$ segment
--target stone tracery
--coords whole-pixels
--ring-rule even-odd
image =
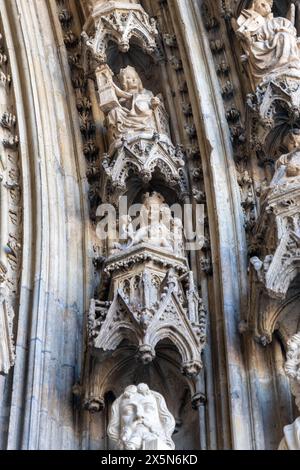
[[[298,332],[288,341],[287,360],[285,365],[285,369],[286,373],[290,380],[292,393],[295,397],[296,406],[300,412],[300,333]],[[293,424],[289,425],[284,428],[284,437],[279,447],[280,450],[300,450],[300,417],[298,417]]]
[[[99,109],[104,113],[108,151],[101,156],[103,170],[100,181],[102,201],[117,206],[120,197],[134,192],[135,177],[141,182],[141,188],[149,188],[148,192],[143,191],[135,201],[141,203],[140,222],[135,228],[130,214],[120,214],[118,222],[119,236],[116,240],[108,240],[105,249],[107,257],[103,263],[98,296],[91,301],[89,315],[89,351],[86,368],[93,362],[95,370],[104,367],[111,353],[132,354],[132,347],[144,366],[159,362],[161,344],[171,344],[165,348],[172,357],[174,347],[181,358],[180,370],[193,383],[202,368],[201,354],[206,342],[206,312],[189,267],[184,245],[183,223],[179,217],[173,216],[167,200],[170,190],[176,196],[178,203],[188,196],[188,183],[185,172],[185,156],[181,146],[172,142],[168,113],[165,108],[163,96],[146,89],[134,65],[130,63],[114,74],[108,63],[107,49],[110,41],[115,42],[122,53],[129,52],[133,44],[155,59],[160,53],[157,46],[157,31],[155,21],[150,19],[138,2],[110,2],[106,5],[101,2],[91,2],[91,15],[86,25],[83,37],[85,44],[85,60],[88,73],[93,73],[97,83]],[[86,373],[83,384],[86,407],[92,411],[102,409],[105,400],[102,391]],[[95,24],[95,33],[91,31]],[[167,198],[160,193],[161,189]]]

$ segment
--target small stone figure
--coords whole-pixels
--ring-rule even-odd
[[[134,68],[129,66],[121,70],[118,76],[121,88],[116,85],[113,80],[113,75],[108,66],[102,66],[96,71],[100,97],[100,107],[106,115],[107,125],[109,136],[109,140],[111,144],[122,139],[128,139],[137,134],[144,134],[156,132],[161,133],[162,127],[157,111],[159,107],[164,109],[161,96],[154,96],[152,92],[144,88],[141,80],[138,74]]]
[[[274,17],[272,12],[273,0],[253,0],[251,8],[242,11],[240,16],[237,20],[237,24],[236,33],[240,40],[243,48],[245,52],[249,67],[250,75],[253,82],[253,88],[278,76],[284,76],[295,79],[300,79],[300,45],[295,26],[295,7],[292,3],[288,18]]]

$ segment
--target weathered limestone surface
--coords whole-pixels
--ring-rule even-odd
[[[175,420],[167,408],[164,398],[159,394],[150,390],[146,384],[140,384],[137,386],[128,386],[124,392],[114,403],[112,407],[112,414],[108,429],[108,434],[112,440],[116,442],[117,449],[122,450],[174,450],[174,444],[172,440],[172,435],[175,428]]]
[[[77,0],[0,0],[0,449],[133,449],[155,450],[190,449],[299,449],[299,418],[293,401],[299,409],[300,149],[300,10],[291,3],[269,0],[209,2],[205,0]],[[118,202],[126,195],[129,206],[139,205],[139,224],[130,211],[124,213]],[[104,206],[109,206],[115,217],[106,239]],[[198,223],[203,229],[191,243],[189,237]]]

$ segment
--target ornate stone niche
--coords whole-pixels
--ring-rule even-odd
[[[253,225],[249,250],[252,256],[250,266],[250,307],[248,322],[256,337],[264,344],[271,342],[274,329],[280,329],[279,320],[283,325],[284,321],[280,312],[284,310],[290,294],[290,289],[299,273],[300,227],[299,223],[300,169],[298,161],[300,144],[299,132],[300,126],[300,50],[295,21],[295,8],[292,3],[286,18],[273,16],[273,0],[253,0],[249,8],[242,10],[234,26],[244,52],[242,59],[248,73],[252,93],[247,96],[246,129],[249,155],[253,157],[253,162],[265,167],[265,179],[257,192],[258,202],[258,211],[257,220]],[[256,179],[260,171],[256,171]]]
[[[179,146],[175,147],[170,139],[169,118],[165,110],[162,95],[154,96],[152,92],[144,88],[141,80],[135,69],[129,66],[121,70],[118,77],[120,86],[113,81],[113,74],[107,64],[97,68],[96,73],[98,86],[100,107],[106,116],[106,124],[108,135],[109,149],[102,162],[105,172],[102,179],[102,197],[104,198],[109,185],[114,193],[116,201],[120,195],[126,191],[129,176],[138,175],[144,184],[149,182],[157,170],[168,186],[174,187],[183,193],[186,187],[185,178],[183,169],[185,164],[182,151]]]
[[[184,405],[190,420],[198,420],[190,403],[196,408],[199,401],[198,378],[202,365],[201,354],[205,344],[206,332],[206,312],[185,252],[182,220],[171,214],[170,206],[190,201],[184,148],[178,143],[185,139],[188,144],[196,140],[196,129],[185,120],[182,131],[173,128],[169,118],[176,115],[175,99],[179,108],[188,89],[184,81],[179,96],[168,94],[164,81],[170,72],[175,83],[179,82],[177,74],[183,75],[182,63],[172,50],[172,66],[161,62],[161,44],[155,21],[151,20],[139,2],[108,2],[89,0],[90,16],[84,28],[81,66],[77,67],[88,83],[88,112],[83,113],[87,107],[81,98],[77,101],[88,154],[93,154],[89,132],[85,123],[85,115],[95,114],[97,123],[92,127],[99,151],[100,166],[92,172],[96,192],[104,204],[116,209],[119,234],[104,242],[102,238],[95,250],[100,254],[95,263],[97,282],[94,297],[91,301],[88,322],[88,345],[81,386],[75,390],[83,399],[85,408],[92,413],[106,409],[105,413],[109,413],[108,393],[119,396],[128,385],[143,382],[171,400],[172,393],[165,382],[181,383],[184,394]],[[129,206],[143,200],[143,204],[150,212],[149,221],[135,225],[131,215],[122,213],[119,202],[121,196],[127,196]],[[173,400],[177,422],[183,422],[177,400]],[[100,209],[96,214],[95,221],[102,222]],[[191,116],[191,109],[184,108],[187,116]],[[199,196],[203,202],[206,198],[199,190]],[[193,269],[197,269],[195,260]]]
[[[285,147],[282,147],[287,132],[292,128],[298,126],[300,116],[299,112],[300,106],[300,80],[292,80],[284,77],[279,77],[257,87],[255,92],[247,96],[247,127],[248,141],[252,150],[256,151],[259,157],[266,159],[277,159],[281,154]]]
[[[284,310],[284,306],[288,301],[290,289],[297,280],[300,273],[300,181],[298,173],[298,159],[299,147],[295,147],[295,130],[285,138],[291,142],[288,146],[289,153],[283,155],[277,160],[275,173],[271,182],[261,194],[261,210],[253,234],[253,246],[251,247],[257,255],[251,258],[251,265],[255,274],[252,279],[250,303],[251,307],[250,317],[254,320],[256,334],[263,343],[271,342],[273,333],[277,323],[279,312]],[[281,316],[281,322],[285,321]]]
[[[197,448],[199,437],[197,430],[198,415],[196,411],[199,405],[199,393],[197,393],[197,380],[180,374],[181,358],[175,347],[168,341],[164,340],[157,345],[155,359],[145,366],[136,356],[136,348],[125,341],[104,361],[99,361],[98,356],[92,355],[89,360],[89,368],[85,375],[84,388],[77,391],[83,394],[83,406],[89,413],[89,419],[98,428],[102,429],[103,439],[106,434],[111,414],[112,404],[108,397],[113,397],[112,401],[121,395],[126,387],[132,384],[137,385],[142,382],[147,384],[151,384],[151,388],[165,397],[168,408],[174,417],[176,424],[175,432],[172,437],[177,449]],[[107,448],[112,449],[114,444],[107,441]],[[191,425],[195,425],[195,432],[189,433]]]
[[[136,44],[147,54],[154,55],[159,55],[156,40],[158,32],[155,20],[149,17],[139,2],[91,0],[90,5],[91,16],[85,26],[85,30],[83,34],[87,47],[91,50],[93,57],[98,63],[105,63],[107,59],[106,51],[107,52],[109,41],[116,43],[121,52],[128,52],[131,42]]]
[[[0,262],[0,374],[8,374],[9,370],[14,365],[15,357],[15,349],[13,337],[13,329],[14,311],[10,304],[9,305],[7,288],[5,284],[6,280],[7,270],[5,266]]]
[[[300,196],[300,189],[288,190],[281,188],[278,192],[270,193],[266,199],[263,209],[263,215],[259,220],[256,237],[266,243],[265,248],[261,250],[265,254],[261,261],[257,256],[251,259],[253,266],[257,273],[259,281],[263,283],[269,296],[276,299],[284,299],[289,288],[292,282],[300,272],[300,244],[299,231],[300,227],[299,223],[300,216],[299,212]]]

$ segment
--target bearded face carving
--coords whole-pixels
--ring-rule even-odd
[[[146,384],[141,384],[137,386],[132,385],[126,388],[125,392],[115,401],[112,407],[112,411],[111,420],[108,429],[108,435],[116,443],[119,450],[173,450],[175,446],[171,438],[175,427],[175,420],[168,410],[164,399],[159,393],[151,391]]]

